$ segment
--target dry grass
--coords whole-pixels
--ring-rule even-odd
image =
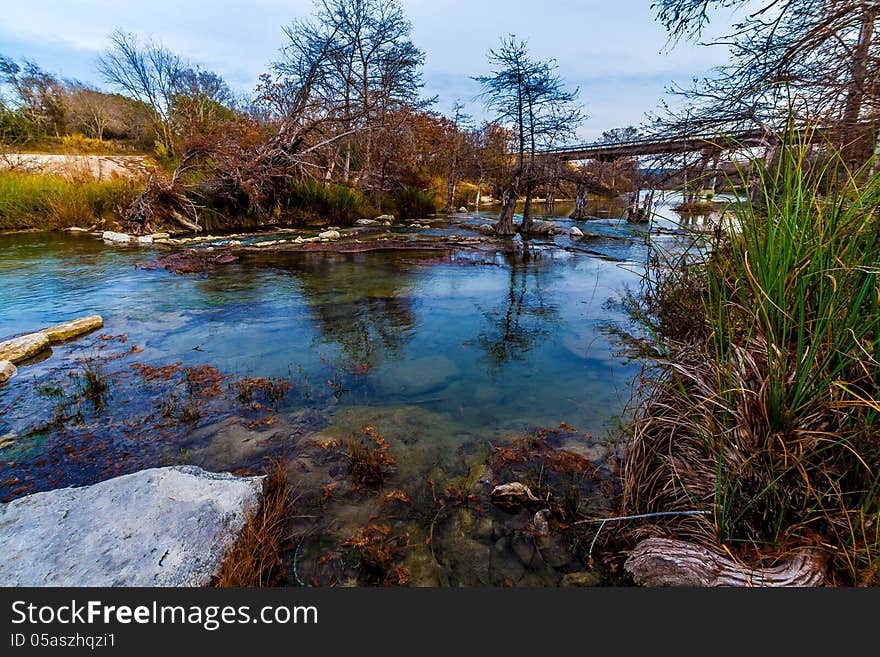
[[[274,463],[266,481],[263,499],[257,512],[248,520],[235,544],[226,556],[212,584],[216,587],[271,587],[279,584],[282,578],[282,555],[292,511],[293,497],[283,460],[279,460]]]

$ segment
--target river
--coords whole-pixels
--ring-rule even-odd
[[[110,246],[88,235],[41,232],[0,235],[0,340],[84,315],[102,314],[105,328],[89,336],[54,348],[51,354],[24,366],[0,391],[0,497],[4,501],[29,493],[68,485],[81,485],[146,467],[187,463],[215,470],[258,471],[266,457],[285,453],[302,471],[303,490],[322,488],[339,473],[321,466],[303,447],[359,432],[367,425],[389,440],[396,462],[394,484],[402,488],[472,466],[475,458],[512,437],[562,425],[582,443],[580,452],[602,466],[614,452],[615,427],[624,421],[640,365],[622,354],[615,332],[630,329],[628,316],[615,300],[628,287],[637,288],[650,247],[680,242],[683,228],[671,197],[662,202],[652,226],[628,224],[612,204],[603,218],[574,222],[560,216],[553,219],[564,228],[577,224],[587,237],[532,241],[529,250],[490,245],[442,256],[426,251],[391,251],[352,254],[308,253],[247,255],[214,270],[185,275],[136,267],[164,254],[155,246]],[[448,567],[445,576],[461,583],[485,582]],[[462,228],[440,223],[428,231],[442,236]],[[96,372],[103,383],[90,389],[86,371]],[[336,516],[369,514],[345,511],[351,504],[335,509]],[[275,395],[261,383],[275,379]],[[469,216],[471,222],[491,218],[485,214]]]

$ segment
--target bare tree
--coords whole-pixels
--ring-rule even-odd
[[[495,68],[490,74],[474,78],[484,87],[483,95],[489,108],[494,109],[500,122],[510,127],[514,133],[517,164],[509,183],[502,192],[502,209],[495,227],[498,234],[511,235],[517,232],[513,220],[517,199],[522,187],[525,187],[525,204],[520,232],[528,234],[532,225],[531,206],[535,188],[538,181],[536,162],[539,148],[548,148],[556,141],[572,134],[584,117],[576,105],[577,91],[568,91],[557,74],[555,61],[534,61],[528,53],[527,44],[511,35],[503,40],[500,49],[489,51],[489,61]]]
[[[187,67],[180,71],[174,86],[169,114],[172,123],[178,133],[184,135],[189,135],[210,130],[223,120],[234,117],[235,97],[225,81],[220,75],[208,70]]]
[[[780,130],[793,110],[797,120],[816,119],[831,129],[838,144],[843,148],[850,167],[856,167],[870,159],[874,145],[874,123],[878,117],[878,86],[880,37],[876,29],[880,6],[876,0],[801,0],[795,1],[765,0],[743,3],[726,0],[658,0],[655,5],[659,19],[675,39],[700,37],[716,9],[742,4],[747,12],[731,31],[713,42],[729,46],[732,55],[731,62],[717,69],[712,76],[696,82],[692,87],[676,89],[691,101],[687,116],[673,114],[664,121],[666,129],[677,131],[697,131],[707,128],[731,132],[757,127],[769,131]]]
[[[58,134],[62,131],[64,124],[64,99],[65,91],[64,84],[54,76],[41,69],[36,63],[25,59],[20,65],[10,58],[0,54],[0,87],[7,87],[11,93],[7,94],[6,105],[20,112],[25,118],[44,132]]]
[[[118,30],[110,36],[112,46],[98,59],[98,70],[106,81],[132,98],[143,103],[151,110],[159,132],[162,145],[172,152],[174,142],[171,118],[172,104],[185,66],[180,57],[161,45],[151,42],[142,43],[135,35]]]
[[[328,55],[314,79],[311,94],[321,99],[326,118],[337,122],[339,133],[346,136],[334,144],[335,151],[330,160],[330,168],[335,168],[337,159],[341,159],[342,178],[345,183],[354,178],[366,189],[383,187],[380,165],[375,162],[378,147],[376,141],[391,128],[400,111],[426,107],[431,101],[418,98],[422,86],[421,71],[424,55],[410,40],[412,28],[397,0],[319,0],[315,16],[310,20],[298,21],[285,30],[289,40],[283,51],[284,58],[273,66],[277,80],[300,76],[302,58],[313,50],[316,43],[329,43]]]
[[[81,84],[75,83],[70,86],[66,100],[68,119],[70,125],[77,129],[81,129],[94,138],[100,140],[104,138],[105,132],[108,128],[121,122],[120,105],[118,98]]]
[[[447,185],[447,194],[445,208],[445,212],[450,214],[456,211],[455,194],[462,168],[464,151],[466,144],[466,131],[471,117],[463,112],[464,106],[458,99],[453,105],[453,117],[445,123],[444,133],[447,158],[447,169],[446,173]]]

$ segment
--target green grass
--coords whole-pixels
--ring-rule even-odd
[[[809,145],[788,144],[769,167],[759,163],[751,182],[760,192],[756,206],[744,194],[707,256],[669,257],[648,281],[638,311],[661,358],[644,371],[646,397],[637,414],[625,464],[624,501],[628,513],[693,509],[709,509],[714,515],[669,522],[668,531],[703,542],[725,546],[742,559],[765,563],[796,550],[813,549],[829,560],[829,581],[849,584],[880,583],[880,245],[880,177],[862,172],[850,176],[835,156],[818,165],[809,160]]]
[[[286,194],[285,205],[288,212],[301,221],[333,225],[349,225],[358,219],[374,216],[377,212],[361,192],[349,187],[335,184],[325,185],[315,181],[292,182]]]
[[[397,216],[402,219],[419,219],[427,217],[436,212],[440,202],[438,197],[434,192],[421,189],[414,187],[406,187],[396,193],[390,201]]]
[[[117,219],[140,190],[140,183],[128,179],[116,178],[105,180],[96,180],[84,177],[72,179],[57,175],[14,172],[0,173],[0,230],[30,229],[56,229],[74,226],[88,227],[109,219]]]

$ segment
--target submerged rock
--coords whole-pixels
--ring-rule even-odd
[[[52,343],[68,340],[101,327],[103,326],[103,318],[99,315],[94,315],[76,319],[68,322],[45,329],[41,331]]]
[[[102,239],[107,242],[120,243],[128,243],[132,241],[132,236],[128,234],[111,231],[103,231],[102,235]]]
[[[0,360],[10,361],[11,363],[16,364],[33,357],[44,351],[50,347],[50,338],[44,333],[38,332],[25,335],[0,343]]]
[[[459,377],[460,371],[457,365],[447,357],[441,355],[437,355],[401,362],[390,368],[386,375],[383,385],[389,392],[407,395],[419,395],[445,388],[449,383]]]
[[[566,587],[595,587],[602,585],[602,578],[598,573],[589,571],[581,571],[567,574],[562,578],[561,586]]]
[[[491,224],[478,224],[474,226],[473,225],[472,229],[482,234],[489,235],[496,235],[495,227]]]
[[[4,384],[11,378],[16,374],[17,370],[16,366],[8,360],[0,360],[0,385]]]
[[[189,465],[145,470],[81,488],[71,488],[35,493],[0,506],[0,583],[5,586],[202,586],[208,584],[249,516],[258,509],[264,477],[238,477],[224,473],[211,473]]]
[[[547,509],[543,509],[537,512],[536,512],[533,518],[533,522],[535,533],[538,537],[545,537],[549,535],[549,525],[550,511]]]
[[[529,487],[519,482],[510,482],[512,483],[502,484],[497,486],[492,490],[491,495],[492,500],[496,505],[504,507],[513,507],[527,504],[530,502],[539,502],[540,500],[534,496]]]
[[[572,226],[569,230],[569,235],[574,238],[580,238],[584,236],[584,233],[576,226]]]
[[[526,567],[531,566],[535,558],[536,550],[534,542],[531,538],[524,536],[514,536],[511,540],[511,548],[513,552]]]

